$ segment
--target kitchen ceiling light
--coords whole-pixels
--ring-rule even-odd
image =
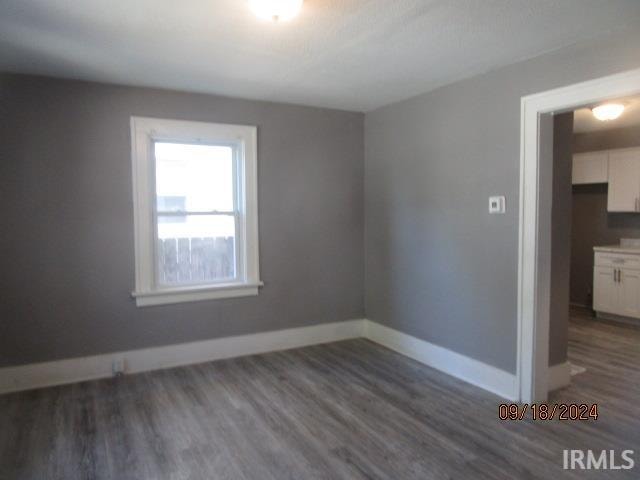
[[[616,103],[606,103],[593,108],[592,112],[596,119],[603,121],[608,121],[617,119],[623,112],[626,106]]]
[[[256,16],[262,19],[276,21],[283,21],[290,20],[298,14],[302,6],[303,0],[249,0],[249,6]]]

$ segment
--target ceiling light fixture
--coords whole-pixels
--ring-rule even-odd
[[[617,119],[623,112],[626,106],[618,103],[606,103],[593,108],[592,107],[592,112],[595,118],[601,121],[608,121]]]
[[[303,0],[249,0],[249,6],[256,16],[264,20],[281,21],[289,20],[296,16],[300,11],[302,6]]]

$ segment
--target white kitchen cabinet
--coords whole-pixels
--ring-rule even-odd
[[[572,185],[582,184],[608,183],[608,165],[609,151],[599,151],[593,152],[574,154],[572,166]]]
[[[640,149],[634,148],[635,149],[613,150],[609,151],[608,168],[608,203],[607,210],[610,212],[640,212]]]
[[[618,303],[620,315],[637,318],[640,318],[640,270],[620,269],[620,272],[618,280],[618,290],[619,294]]]
[[[640,249],[636,252],[632,249],[626,250],[614,247],[595,247],[593,304],[593,308],[596,312],[640,319]]]
[[[613,267],[602,267],[596,266],[594,269],[593,306],[594,311],[611,313],[615,312],[618,302],[617,300],[616,279],[614,279],[614,275],[618,276]]]

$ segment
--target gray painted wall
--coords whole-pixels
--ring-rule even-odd
[[[574,153],[578,153],[585,152],[618,148],[640,147],[640,125],[628,127],[583,133],[577,133],[573,135],[573,149]]]
[[[521,96],[633,68],[640,67],[640,35],[639,31],[617,33],[605,40],[574,46],[447,86],[426,94],[379,109],[365,115],[365,310],[368,318],[510,372],[516,370],[516,334],[520,100]],[[507,215],[487,215],[488,196],[505,193],[507,200]]]
[[[2,234],[0,238],[1,263],[0,288],[0,366],[12,365],[323,323],[363,317],[363,114],[156,90],[124,87],[24,76],[0,75],[0,165]],[[255,297],[137,309],[129,294],[135,284],[129,124],[130,115],[258,125],[260,244],[261,275],[266,287]]]
[[[565,362],[567,358],[569,314],[570,263],[571,253],[572,159],[573,111],[554,116],[553,145],[553,170],[551,254],[550,312],[549,349],[549,365],[555,365]]]
[[[606,184],[596,185],[578,185],[573,187],[573,201],[571,259],[571,302],[582,305],[592,306],[593,278],[593,247],[598,245],[617,244],[621,238],[640,238],[640,215],[631,213],[607,213],[607,196],[608,188]],[[575,134],[573,138],[573,149],[576,153],[599,150],[640,146],[640,124],[639,126],[594,132]]]

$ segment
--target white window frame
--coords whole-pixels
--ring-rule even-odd
[[[132,116],[131,121],[131,135],[135,249],[135,290],[132,294],[138,306],[148,306],[215,299],[257,295],[259,287],[263,285],[260,280],[259,269],[257,187],[257,127],[251,126],[172,120]],[[156,217],[155,166],[154,143],[160,141],[193,144],[225,144],[233,146],[235,152],[236,196],[238,215],[236,226],[236,280],[225,283],[212,283],[173,287],[160,286],[156,280]]]

